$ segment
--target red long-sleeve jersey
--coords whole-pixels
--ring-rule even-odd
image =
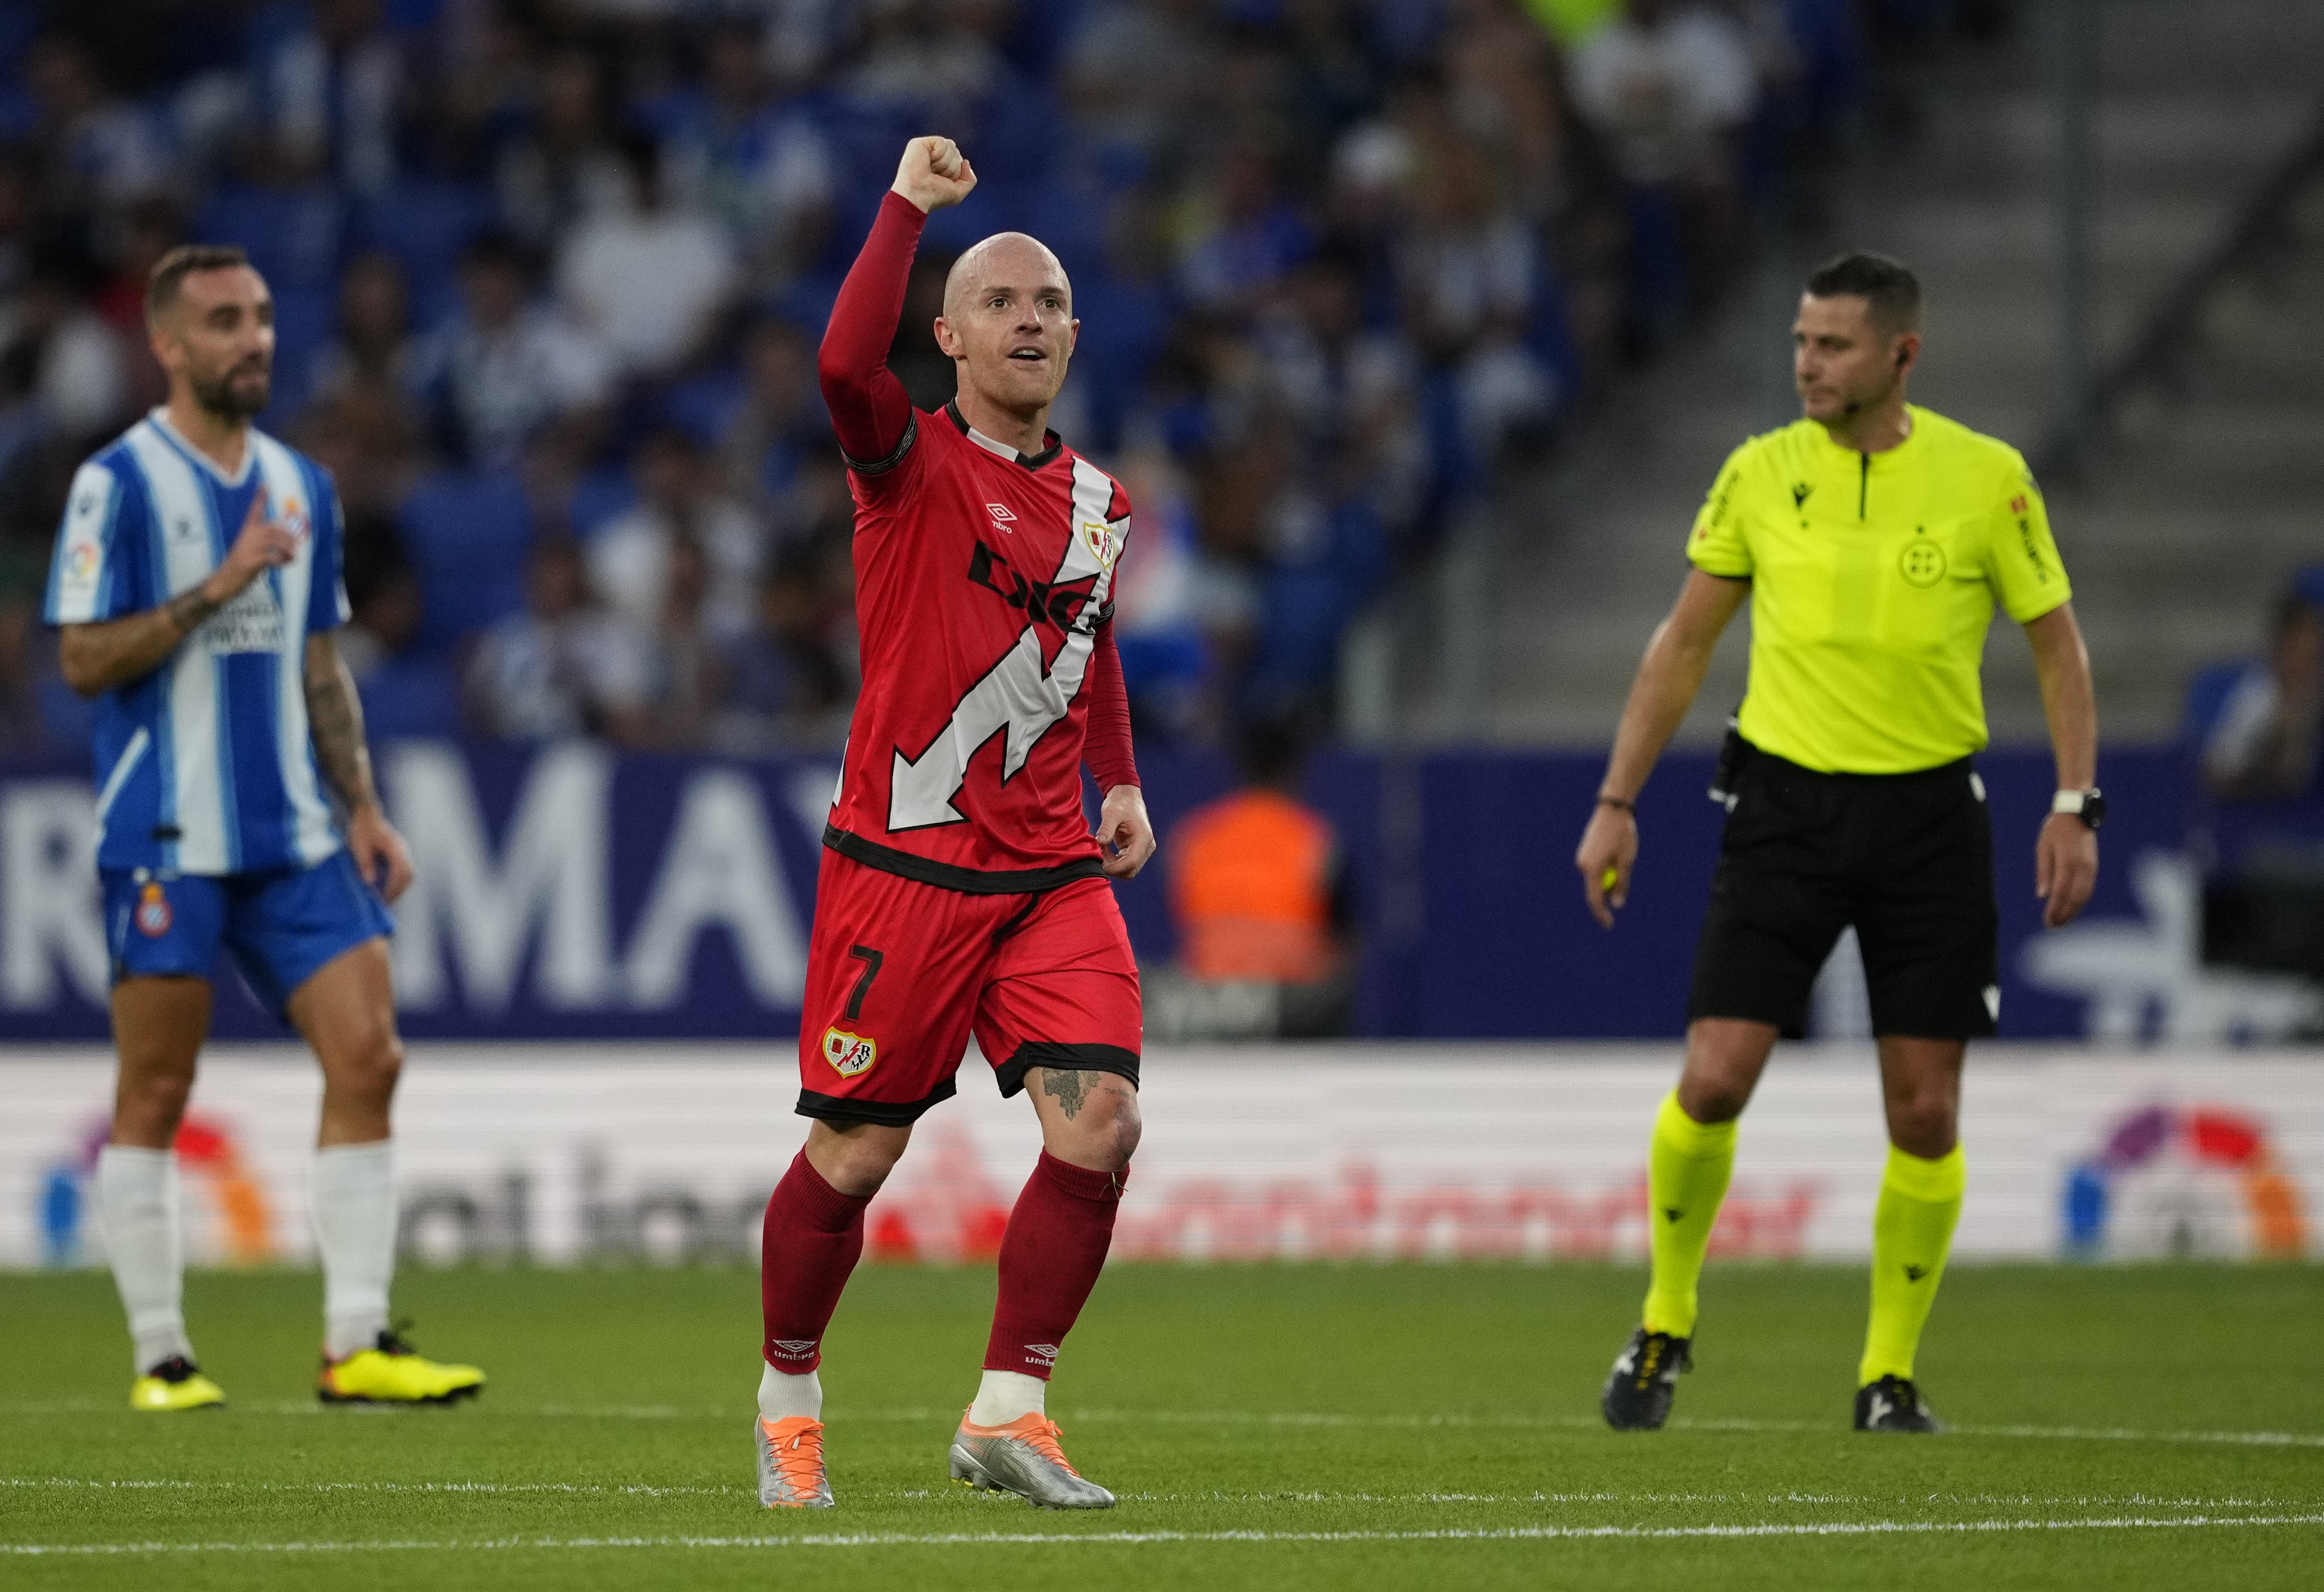
[[[855,506],[854,567],[863,680],[825,843],[857,861],[931,884],[979,894],[1038,890],[1101,871],[1101,852],[1084,816],[1080,768],[1085,759],[1102,789],[1137,782],[1120,660],[1111,633],[1111,585],[1130,530],[1130,504],[1120,484],[1048,433],[1042,452],[1028,455],[972,429],[955,405],[918,412],[885,362],[925,216],[914,204],[890,192],[838,297],[819,356],[820,383],[848,465]]]

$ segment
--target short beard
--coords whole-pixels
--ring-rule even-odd
[[[271,373],[262,374],[254,388],[237,391],[235,375],[231,373],[212,382],[190,381],[189,385],[197,403],[206,411],[232,424],[247,421],[264,410],[271,400]]]

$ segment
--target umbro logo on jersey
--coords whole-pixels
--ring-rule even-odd
[[[172,535],[179,539],[186,539],[193,534],[193,525],[189,518],[180,517],[172,522]]]
[[[1796,510],[1803,506],[1805,501],[1812,492],[1813,487],[1807,483],[1794,483],[1791,490]]]
[[[1013,524],[1017,518],[1005,505],[999,503],[987,503],[985,508],[1006,534],[1013,534]]]

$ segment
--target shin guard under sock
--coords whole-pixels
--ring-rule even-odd
[[[1109,1249],[1119,1201],[1128,1173],[1091,1171],[1065,1163],[1043,1151],[1010,1215],[1000,1253],[998,1302],[983,1367],[1047,1379],[1061,1344],[1093,1290]]]
[[[1858,1385],[1867,1385],[1887,1375],[1911,1379],[1917,1348],[1940,1282],[1963,1201],[1966,1164],[1959,1145],[1944,1156],[1924,1160],[1891,1146],[1876,1210],[1869,1324]]]
[[[178,1172],[172,1150],[108,1145],[99,1151],[96,1176],[97,1210],[110,1265],[127,1317],[136,1375],[143,1375],[173,1357],[193,1357],[182,1315],[182,1251]]]
[[[1651,1279],[1641,1318],[1647,1330],[1691,1339],[1697,1317],[1697,1287],[1710,1237],[1732,1171],[1737,1136],[1737,1123],[1699,1124],[1683,1110],[1674,1090],[1658,1109],[1651,1143],[1648,1177]]]
[[[864,1213],[871,1196],[848,1196],[831,1187],[800,1152],[769,1200],[762,1232],[763,1358],[778,1371],[797,1375],[815,1371],[820,1363],[820,1342],[864,1242]]]
[[[334,1361],[374,1346],[381,1332],[390,1327],[390,1289],[394,1266],[398,1225],[392,1138],[364,1144],[332,1146],[317,1150],[310,1177],[310,1210],[324,1281],[325,1354]]]

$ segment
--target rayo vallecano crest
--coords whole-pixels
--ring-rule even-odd
[[[1102,568],[1111,568],[1122,552],[1122,537],[1108,525],[1100,521],[1082,520],[1079,525],[1081,537]]]
[[[833,1027],[826,1030],[823,1039],[823,1050],[827,1061],[842,1077],[853,1078],[870,1070],[876,1059],[876,1042],[871,1038]]]

